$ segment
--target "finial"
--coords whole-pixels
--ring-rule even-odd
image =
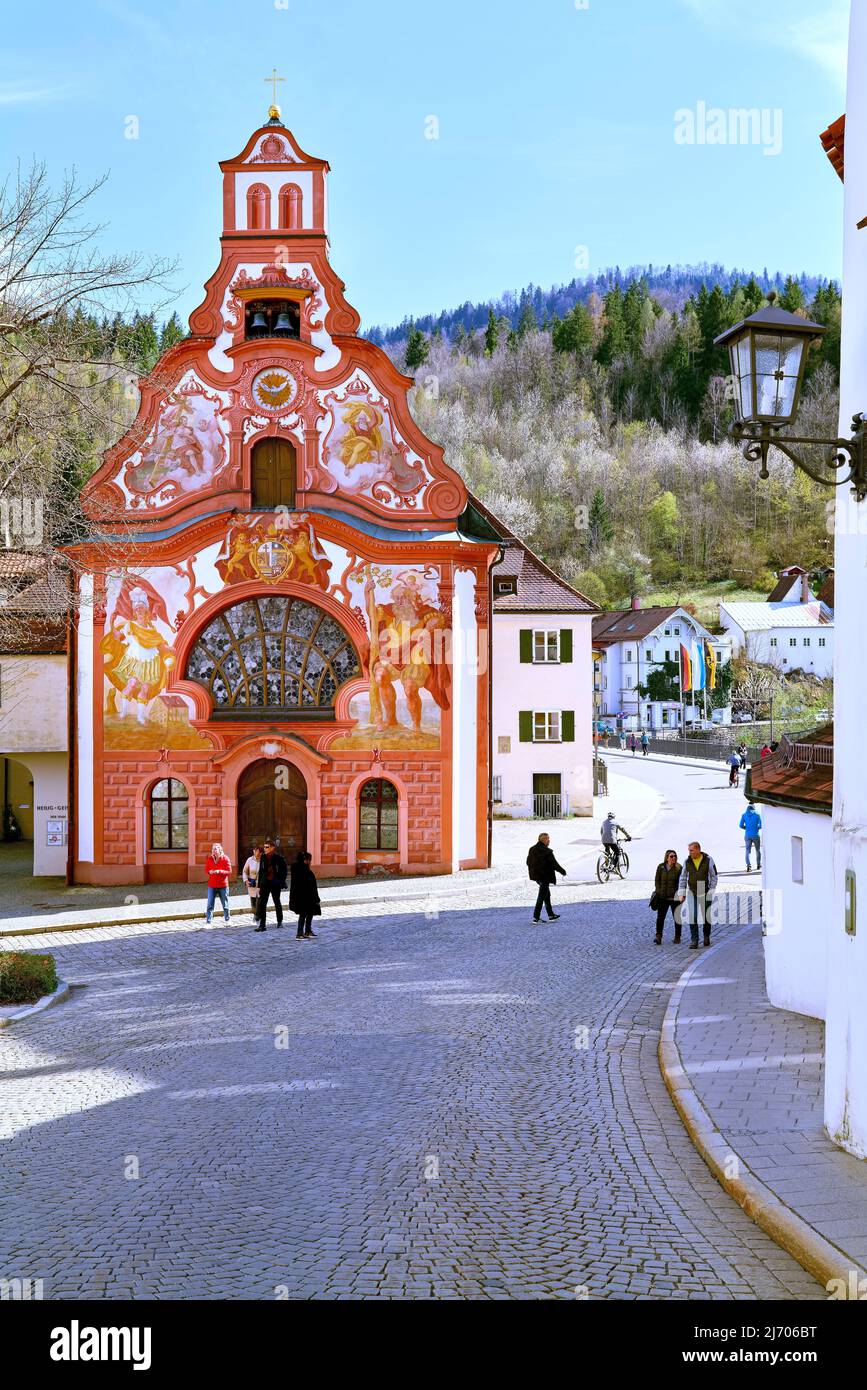
[[[286,80],[285,78],[279,75],[275,66],[272,70],[272,74],[263,80],[272,85],[272,103],[269,109],[269,120],[279,122],[281,117],[280,107],[277,104],[277,84]]]

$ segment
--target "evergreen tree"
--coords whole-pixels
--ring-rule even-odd
[[[592,348],[594,332],[593,320],[588,309],[579,301],[563,319],[555,319],[552,328],[552,343],[555,351],[579,353],[585,352]]]
[[[777,302],[780,308],[794,313],[805,308],[806,301],[802,286],[791,274],[786,280],[782,291]]]
[[[496,350],[499,340],[499,326],[492,307],[489,310],[488,321],[484,337],[485,347],[484,351],[486,356],[492,356]]]
[[[407,338],[407,343],[405,353],[405,362],[407,370],[414,371],[428,359],[429,351],[429,344],[422,330],[410,323]]]
[[[614,538],[614,529],[602,489],[598,488],[594,491],[588,516],[588,547],[591,555],[595,555],[605,548]]]
[[[183,340],[187,336],[181,326],[177,313],[173,312],[170,319],[163,324],[159,337],[159,351],[161,355],[177,343]]]

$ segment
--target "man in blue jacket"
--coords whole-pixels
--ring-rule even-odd
[[[760,842],[761,818],[751,801],[740,819],[739,824],[745,835],[745,857],[747,873],[752,871],[751,860],[751,849],[754,845],[756,851],[757,869],[761,870],[761,846]]]

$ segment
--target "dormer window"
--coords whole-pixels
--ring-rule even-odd
[[[516,595],[517,591],[517,579],[513,576],[507,577],[497,578],[495,582],[495,591],[497,596],[506,595]]]
[[[268,300],[251,300],[245,307],[245,339],[251,339],[277,337],[296,338],[300,337],[300,309],[298,304],[293,301],[284,299]]]

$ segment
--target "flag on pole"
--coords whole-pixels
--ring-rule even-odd
[[[692,671],[689,653],[685,645],[681,643],[680,647],[681,665],[681,693],[688,691],[692,688]]]
[[[716,675],[717,661],[716,654],[710,642],[705,641],[706,670],[707,676],[707,687],[712,690],[716,688]]]
[[[694,691],[703,691],[705,684],[705,674],[703,650],[701,641],[692,638],[691,649],[692,687]]]

